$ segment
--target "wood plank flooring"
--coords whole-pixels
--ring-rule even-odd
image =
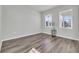
[[[33,48],[34,48],[41,53],[78,53],[79,51],[79,42],[77,41],[68,39],[57,37],[52,38],[51,36],[43,33],[39,33],[41,34],[31,35],[33,36],[24,37],[16,39],[5,41],[2,43],[2,47],[1,52],[4,53],[27,53]]]

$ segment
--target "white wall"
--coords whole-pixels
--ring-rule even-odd
[[[79,37],[79,5],[78,7],[78,39]]]
[[[1,18],[2,12],[2,6],[0,4],[0,51],[1,49],[2,42],[1,39],[1,35],[2,37],[1,32],[1,26],[2,16]]]
[[[29,9],[27,6],[3,6],[2,9],[2,39],[5,40],[13,38],[25,36],[34,34],[39,33],[40,33],[40,28],[41,24],[40,13],[37,12],[32,10],[33,9]]]
[[[62,36],[68,38],[75,39],[79,39],[79,35],[78,37],[79,33],[79,28],[78,30],[79,26],[78,24],[79,24],[78,20],[79,20],[78,16],[79,17],[78,13],[79,9],[78,11],[78,6],[73,6],[69,5],[71,6],[59,6],[51,9],[43,12],[42,13],[41,12],[42,16],[49,14],[52,14],[53,18],[53,21],[56,23],[57,33],[58,36]],[[66,9],[73,9],[73,17],[74,15],[73,20],[73,29],[69,30],[71,29],[63,29],[59,28],[59,12],[64,10],[68,10]],[[42,32],[50,34],[51,33],[50,30],[52,29],[45,29],[44,24],[44,17],[42,17],[42,22],[43,20],[42,25],[43,25],[42,28]]]

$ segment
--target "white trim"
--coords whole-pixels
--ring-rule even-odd
[[[4,39],[1,40],[4,41],[15,39],[27,36],[34,35],[40,33],[39,31],[38,33],[34,33],[30,34],[26,35],[28,34],[24,35],[22,35],[10,38]]]
[[[56,36],[69,39],[74,40],[75,40],[79,41],[79,39],[71,37],[60,35],[56,35]],[[45,33],[49,35],[51,35],[51,33],[42,32]]]
[[[26,36],[34,35],[35,34],[39,34],[37,33],[32,33],[34,34],[22,35],[16,37],[10,38],[9,38],[1,40],[1,41],[5,41],[13,39],[20,38]],[[72,40],[76,40],[79,41],[79,39],[71,37],[61,35],[57,35],[57,36],[70,39]],[[42,32],[50,35],[52,34],[50,33]],[[40,33],[40,32],[39,31],[39,33]]]
[[[69,39],[74,40],[75,40],[79,41],[79,39],[71,37],[61,35],[57,35],[57,36]]]
[[[26,35],[22,35],[15,37],[4,39],[2,39],[0,43],[1,43],[0,46],[0,50],[1,52],[2,42],[5,41],[15,39],[20,38],[26,36],[34,35],[40,33],[39,31],[38,33],[34,33]]]
[[[26,36],[28,35],[20,35],[22,36],[18,36],[10,38],[2,39],[2,41],[5,41],[14,39]]]

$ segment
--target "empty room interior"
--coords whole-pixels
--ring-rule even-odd
[[[0,53],[79,53],[79,6],[77,5],[0,5]]]

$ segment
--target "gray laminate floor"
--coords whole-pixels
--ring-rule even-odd
[[[16,39],[5,41],[3,42],[1,52],[4,53],[25,53],[29,52],[32,48],[34,48],[41,53],[78,53],[79,51],[79,42],[74,40],[67,39],[58,37],[53,38],[49,35],[42,33],[39,34],[30,36]]]

